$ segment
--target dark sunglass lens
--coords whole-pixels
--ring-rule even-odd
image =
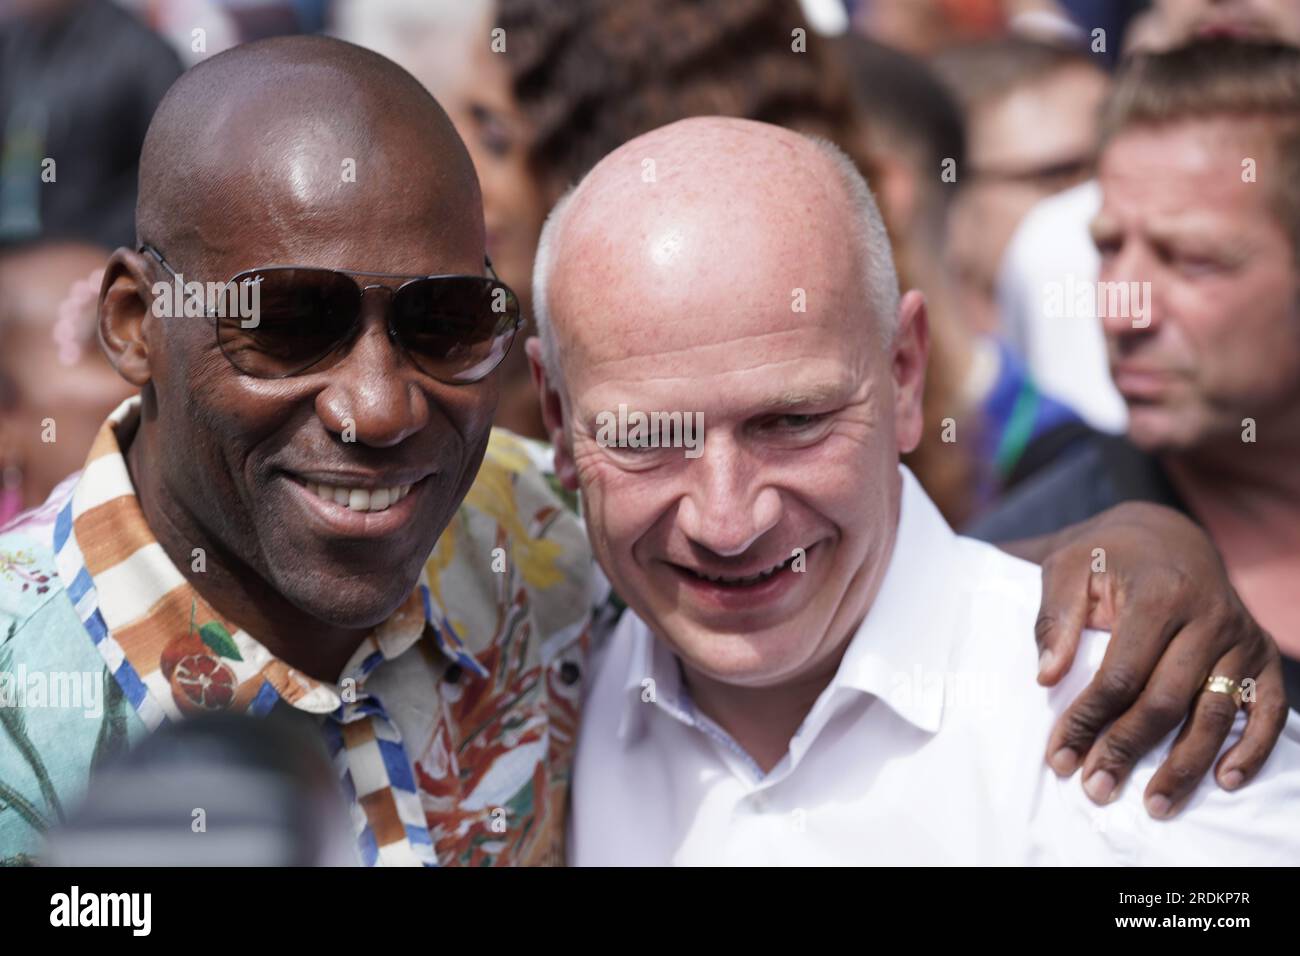
[[[401,342],[418,366],[429,375],[444,382],[462,384],[478,381],[490,374],[504,358],[518,329],[520,317],[518,300],[507,286],[492,279],[469,276],[453,276],[416,280],[402,287],[395,298],[396,319]]]
[[[218,319],[218,339],[223,353],[240,370],[255,377],[274,378],[296,374],[317,363],[346,340],[360,311],[360,290],[346,275],[323,269],[272,269],[243,272],[232,280],[226,299],[239,302],[239,309],[228,309]]]

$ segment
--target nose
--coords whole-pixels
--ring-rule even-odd
[[[1128,241],[1110,261],[1104,263],[1099,275],[1101,281],[1097,290],[1097,312],[1101,319],[1103,331],[1107,337],[1122,340],[1150,335],[1158,329],[1163,309],[1163,300],[1158,291],[1164,284],[1150,279],[1159,267],[1154,255],[1134,241]]]
[[[429,399],[422,385],[423,377],[389,336],[385,311],[390,295],[368,297],[380,307],[370,306],[363,317],[363,327],[346,355],[324,373],[329,379],[329,385],[318,394],[316,402],[317,414],[328,429],[345,441],[353,440],[374,447],[393,447],[426,426],[431,414]]]
[[[707,435],[701,457],[687,463],[684,472],[688,485],[678,509],[679,528],[691,541],[721,556],[735,556],[743,553],[763,535],[779,523],[783,509],[780,492],[764,483],[762,463],[724,434],[716,431]]]

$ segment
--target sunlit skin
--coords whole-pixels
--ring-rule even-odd
[[[1178,490],[1209,531],[1244,602],[1287,654],[1300,657],[1300,630],[1295,626],[1294,593],[1300,550],[1300,328],[1300,277],[1293,238],[1281,221],[1269,170],[1275,167],[1274,148],[1259,121],[1219,118],[1130,129],[1113,141],[1102,157],[1100,175],[1105,202],[1091,229],[1102,258],[1102,280],[1151,282],[1150,327],[1135,330],[1132,318],[1109,316],[1104,320],[1113,376],[1129,410],[1129,437],[1139,447],[1158,455]],[[1243,182],[1243,156],[1256,160],[1256,182]]]
[[[766,767],[776,762],[809,706],[826,685],[877,590],[892,549],[900,492],[897,457],[917,445],[927,335],[923,301],[917,292],[903,298],[895,340],[886,343],[867,303],[847,200],[827,160],[796,134],[742,120],[696,119],[674,124],[630,142],[602,162],[579,189],[560,232],[548,298],[562,358],[563,383],[552,383],[534,360],[561,478],[581,490],[593,549],[621,597],[679,654],[695,702],[728,729]],[[706,440],[702,457],[688,460],[681,449],[618,449],[597,443],[597,415],[622,403],[633,409],[703,412]],[[806,571],[782,570],[766,584],[732,590],[703,583],[695,574],[745,577],[788,562],[798,548],[806,554]],[[656,182],[642,179],[645,157],[655,160]],[[793,310],[795,289],[806,293],[806,312]]]
[[[276,655],[314,677],[334,681],[360,641],[410,595],[425,559],[469,488],[485,450],[497,397],[494,378],[466,386],[443,385],[419,371],[386,336],[385,295],[368,295],[362,331],[336,365],[279,381],[247,377],[226,362],[208,321],[153,317],[151,285],[168,278],[150,258],[122,248],[110,263],[101,300],[101,338],[120,375],[143,389],[143,422],[128,452],[128,465],[150,527],[175,565],[216,608],[253,634]],[[319,38],[297,38],[241,48],[244,62],[230,63],[220,96],[193,91],[172,117],[177,126],[198,116],[206,141],[228,144],[223,150],[192,148],[179,132],[142,158],[142,195],[159,198],[157,206],[141,201],[140,239],[157,244],[173,267],[192,280],[219,281],[258,265],[284,263],[401,274],[484,273],[484,232],[480,198],[471,163],[445,115],[416,83],[392,66],[363,61],[351,73],[335,67],[341,44]],[[314,506],[301,480],[380,488],[412,483],[411,494],[386,512],[362,515]],[[296,84],[268,83],[258,70],[271,70],[282,55],[293,61]],[[340,174],[345,157],[358,159],[354,183]],[[191,556],[194,548],[204,549],[207,569],[195,574]],[[393,287],[402,280],[365,280]]]

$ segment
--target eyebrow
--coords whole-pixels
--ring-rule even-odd
[[[1150,242],[1200,254],[1220,255],[1230,252],[1236,244],[1220,235],[1219,231],[1199,218],[1185,216],[1180,218],[1160,220],[1144,227],[1143,231]],[[1089,224],[1089,230],[1092,241],[1097,244],[1100,240],[1114,238],[1122,233],[1122,226],[1111,218],[1100,215]]]
[[[769,395],[759,406],[767,410],[820,405],[844,400],[845,392],[841,386],[830,383],[823,383],[799,390],[791,389]]]

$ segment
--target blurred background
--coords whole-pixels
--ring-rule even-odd
[[[692,114],[732,114],[819,133],[839,143],[866,173],[883,206],[905,286],[921,288],[929,300],[934,346],[926,397],[927,435],[909,463],[952,522],[961,526],[1091,430],[1123,431],[1125,410],[1109,379],[1100,324],[1086,316],[1047,324],[1036,283],[1046,274],[1096,275],[1096,255],[1085,227],[1098,202],[1093,177],[1098,112],[1116,66],[1135,51],[1165,49],[1208,34],[1300,41],[1300,1],[1283,0],[263,0],[0,0],[0,523],[42,501],[61,478],[78,469],[98,424],[128,392],[98,351],[93,320],[101,268],[114,247],[133,244],[137,154],[152,112],[170,83],[189,65],[241,42],[277,34],[320,31],[373,48],[407,67],[442,102],[469,146],[483,187],[490,256],[528,309],[538,233],[553,202],[603,155],[638,133]],[[542,438],[540,418],[521,347],[504,365],[499,425]],[[43,420],[59,422],[58,444],[41,442]],[[489,37],[504,29],[506,50],[493,52]],[[943,440],[948,420],[960,428],[958,440]],[[803,30],[804,55],[790,56]]]

